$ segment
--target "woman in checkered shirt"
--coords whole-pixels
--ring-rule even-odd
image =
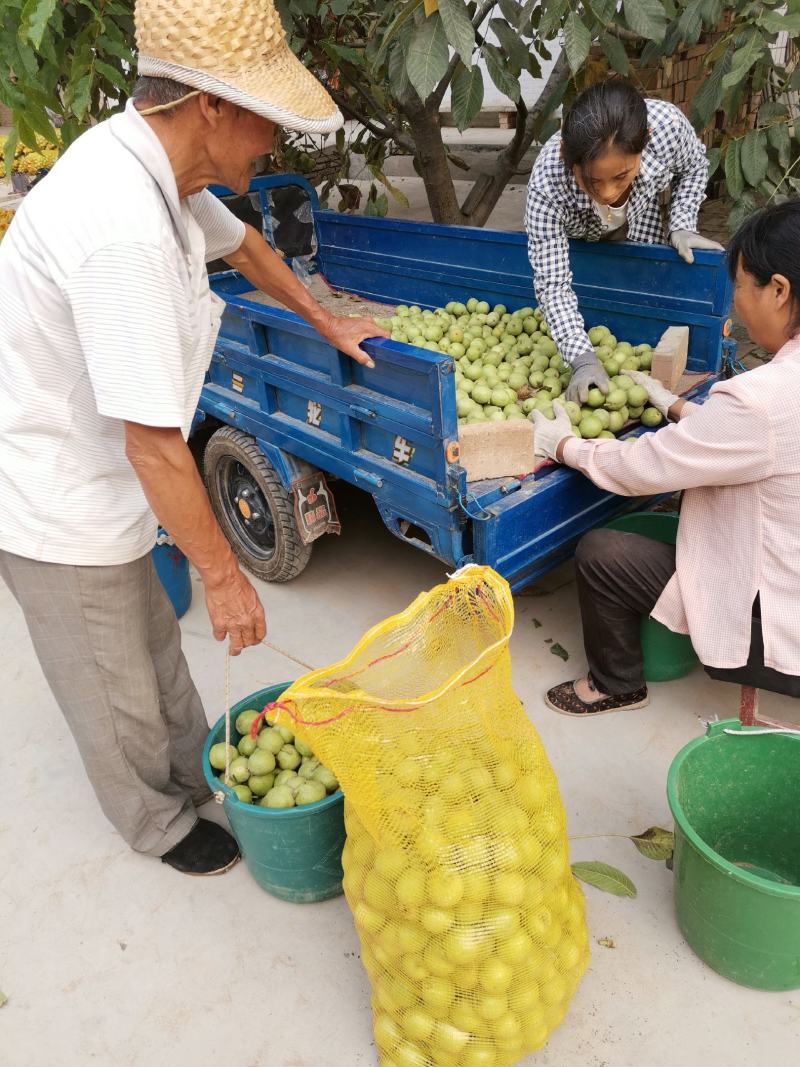
[[[572,284],[568,243],[569,237],[589,241],[622,240],[651,244],[664,243],[666,237],[685,261],[693,263],[693,249],[721,250],[722,246],[697,234],[697,218],[708,180],[706,149],[681,111],[671,103],[646,99],[632,86],[616,79],[593,85],[580,96],[564,119],[562,130],[545,144],[534,166],[529,183],[526,210],[529,255],[538,300],[558,349],[574,372],[566,397],[584,404],[591,384],[608,392],[608,379],[589,341]],[[665,190],[671,190],[667,231],[662,222],[660,200]]]
[[[761,688],[796,696],[800,664],[800,238],[800,199],[770,207],[748,219],[730,242],[729,270],[736,283],[734,300],[737,313],[755,344],[775,354],[770,363],[713,385],[703,405],[682,400],[648,375],[630,372],[670,424],[657,432],[622,440],[579,440],[572,435],[569,417],[556,402],[554,421],[536,413],[536,453],[574,467],[605,491],[638,498],[684,489],[676,546],[659,543],[638,534],[609,529],[595,529],[581,540],[576,551],[576,576],[589,674],[550,689],[545,701],[557,712],[589,716],[648,704],[639,636],[641,617],[652,616],[673,631],[690,635],[696,652],[712,676],[727,678],[744,668]]]

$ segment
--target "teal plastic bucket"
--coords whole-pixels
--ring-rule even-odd
[[[212,745],[225,740],[225,717],[221,716],[209,734],[203,752],[203,767],[207,783],[212,790],[225,792],[224,810],[247,867],[258,884],[275,897],[295,903],[313,903],[336,897],[342,893],[342,853],[345,841],[344,814],[344,798],[341,790],[314,804],[286,810],[273,810],[240,802],[230,788],[225,787],[210,765],[209,752]],[[231,710],[231,741],[236,745],[242,736],[235,731],[235,720],[240,712],[249,709],[261,710],[267,703],[278,700],[290,683],[282,683],[258,691],[237,703]]]
[[[645,679],[653,683],[677,679],[686,675],[697,665],[699,661],[689,636],[673,632],[654,619],[648,617],[641,620],[641,645],[643,657]],[[640,534],[656,541],[669,544],[676,544],[678,524],[678,514],[658,512],[635,512],[619,517],[608,524],[607,528]]]
[[[733,719],[709,725],[707,734],[683,747],[674,760],[668,776],[668,800],[675,822],[674,890],[677,921],[689,945],[708,966],[740,985],[763,990],[782,991],[800,988],[800,806],[797,802],[800,773],[800,736],[783,733],[760,734]]]

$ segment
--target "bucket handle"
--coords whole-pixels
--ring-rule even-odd
[[[722,732],[730,736],[737,736],[774,735],[790,735],[800,737],[800,730],[780,727],[767,727],[763,728],[749,728],[746,730],[742,730],[731,728],[725,728]]]

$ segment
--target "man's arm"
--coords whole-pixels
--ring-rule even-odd
[[[153,512],[200,574],[203,581],[207,607],[215,639],[222,640],[229,634],[231,654],[236,655],[245,647],[260,643],[266,634],[264,610],[252,585],[244,575],[214,516],[192,455],[179,429],[149,426],[125,421],[126,455],[137,475]]]
[[[366,338],[378,336],[389,337],[388,333],[371,319],[362,317],[347,318],[333,315],[319,304],[279,256],[252,226],[245,225],[245,238],[239,248],[224,257],[227,263],[242,274],[258,289],[266,293],[303,318],[338,349],[367,367],[373,367],[374,363],[360,345]]]

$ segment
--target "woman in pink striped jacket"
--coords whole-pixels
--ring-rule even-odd
[[[550,689],[545,700],[554,711],[575,715],[592,715],[644,706],[648,703],[639,638],[640,617],[650,615],[674,631],[689,634],[702,663],[712,668],[735,669],[748,663],[753,615],[760,612],[764,666],[789,677],[800,673],[800,200],[766,209],[748,219],[734,236],[729,252],[729,269],[735,281],[734,307],[754,342],[776,355],[769,363],[733,379],[716,383],[702,406],[682,400],[645,375],[634,375],[672,425],[631,440],[580,440],[572,436],[569,419],[561,409],[554,421],[536,418],[536,452],[580,470],[599,487],[621,495],[642,496],[684,490],[676,547],[665,545],[633,533],[599,529],[584,536],[576,551],[576,572],[589,674]]]

